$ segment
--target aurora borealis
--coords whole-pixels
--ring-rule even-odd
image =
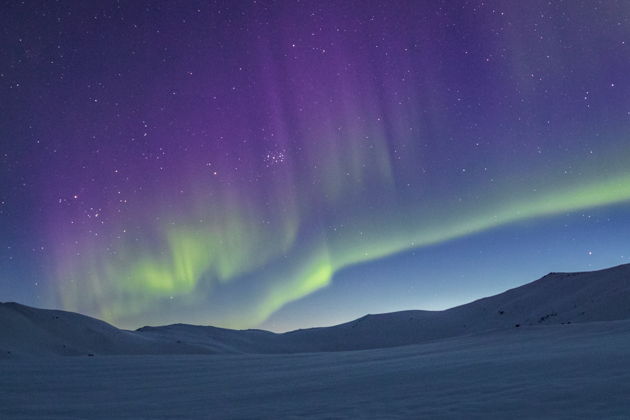
[[[282,329],[345,321],[366,312],[435,307],[458,303],[528,281],[551,270],[577,270],[626,262],[630,252],[626,239],[630,223],[630,5],[623,1],[225,1],[185,2],[7,2],[3,3],[0,63],[0,299],[81,312],[126,327],[175,322]]]

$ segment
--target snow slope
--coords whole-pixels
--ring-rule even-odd
[[[279,334],[258,330],[241,331],[210,327],[180,324],[158,327],[143,327],[136,331],[120,330],[104,322],[81,315],[67,312],[36,309],[13,303],[0,304],[0,354],[63,355],[100,354],[180,354],[253,353],[287,353],[371,349],[421,343],[441,339],[481,333],[486,331],[512,329],[533,326],[630,319],[630,264],[599,271],[582,273],[552,273],[536,281],[500,294],[443,311],[408,311],[366,316],[347,323],[331,327],[300,330]]]
[[[630,321],[610,321],[564,325],[539,325],[514,328],[402,347],[349,352],[332,352],[273,355],[205,355],[125,356],[12,358],[0,361],[0,419],[60,419],[73,418],[110,419],[114,418],[153,419],[179,418],[184,419],[396,419],[400,418],[461,419],[628,419],[630,409]]]
[[[118,329],[102,321],[72,312],[38,309],[14,303],[0,303],[0,358],[15,355],[68,355],[107,354],[206,353],[211,352],[206,348],[196,348],[191,345],[179,345],[171,341],[159,340],[133,332]]]
[[[517,328],[524,326],[574,323],[630,319],[630,265],[623,265],[594,272],[574,273],[551,273],[536,281],[507,291],[503,293],[443,311],[408,311],[366,316],[351,322],[332,327],[293,331],[284,335],[294,348],[299,348],[305,351],[331,351],[365,349],[404,345],[498,329]]]

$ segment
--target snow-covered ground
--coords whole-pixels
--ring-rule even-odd
[[[592,273],[551,274],[529,284],[445,311],[409,311],[367,316],[338,326],[303,330],[280,334],[257,330],[240,331],[182,324],[125,331],[96,319],[69,312],[32,308],[14,303],[0,304],[0,419],[113,418],[155,419],[162,418],[258,419],[299,418],[413,418],[568,418],[609,418],[630,419],[630,264]]]
[[[630,320],[563,325],[524,327],[403,347],[362,351],[281,355],[193,355],[6,358],[0,361],[0,419],[41,418],[133,418],[138,419],[181,418],[238,419],[323,418],[329,419],[356,418],[533,418],[590,418],[630,418]]]

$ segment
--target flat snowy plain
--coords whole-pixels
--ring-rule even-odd
[[[0,419],[118,418],[151,419],[171,418],[248,419],[310,418],[322,419],[369,418],[389,419],[400,418],[551,418],[555,419],[596,418],[630,419],[630,321],[609,321],[578,324],[522,327],[401,347],[347,352],[329,352],[274,355],[197,355],[37,357],[5,357],[0,363]]]

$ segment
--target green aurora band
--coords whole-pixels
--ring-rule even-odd
[[[73,266],[73,282],[77,287],[65,289],[61,297],[65,308],[76,310],[95,306],[99,308],[98,315],[111,322],[119,324],[132,323],[135,317],[147,312],[158,302],[176,298],[185,305],[204,307],[204,294],[212,294],[213,283],[243,282],[247,274],[263,285],[250,305],[216,319],[207,319],[202,309],[194,321],[236,328],[254,327],[286,304],[304,297],[330,284],[335,273],[348,266],[368,262],[407,250],[440,243],[515,222],[596,207],[606,206],[630,200],[630,173],[604,174],[600,171],[600,178],[580,185],[568,184],[536,190],[530,186],[528,194],[523,191],[500,194],[475,202],[493,203],[479,208],[459,208],[451,203],[413,208],[396,214],[397,222],[380,217],[376,219],[355,214],[352,220],[345,220],[345,234],[307,237],[309,245],[295,250],[299,227],[296,216],[282,218],[282,225],[274,224],[261,228],[252,215],[234,208],[229,211],[210,211],[206,214],[223,214],[222,218],[209,226],[181,222],[157,228],[159,245],[154,252],[126,243],[107,258],[95,253],[80,258],[84,265]],[[340,195],[333,202],[339,205]],[[86,301],[86,296],[91,296],[92,301]]]

